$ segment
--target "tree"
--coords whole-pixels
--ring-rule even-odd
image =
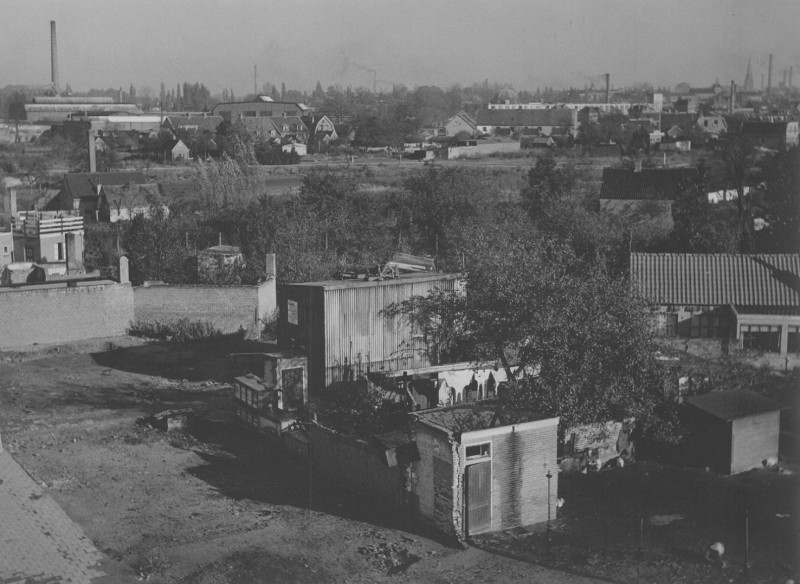
[[[450,253],[454,248],[453,225],[475,216],[482,205],[489,206],[492,202],[494,185],[489,185],[477,176],[458,168],[432,166],[405,178],[403,185],[406,194],[398,200],[397,209],[401,224],[417,238],[423,252],[436,255]]]
[[[522,196],[526,209],[532,218],[536,218],[548,204],[565,196],[573,186],[575,181],[574,173],[568,169],[559,168],[555,159],[551,154],[537,158],[535,166],[528,173],[528,185],[522,190]]]
[[[723,163],[726,189],[733,189],[737,191],[736,203],[738,223],[738,232],[739,252],[744,253],[751,253],[755,251],[755,243],[752,198],[745,195],[745,187],[751,176],[754,152],[752,147],[742,135],[730,135],[719,141],[716,151]]]
[[[437,352],[453,360],[498,361],[506,368],[510,379],[515,379],[510,366],[513,358],[528,374],[525,380],[515,383],[501,398],[513,409],[531,409],[546,415],[560,416],[563,426],[635,417],[643,421],[651,419],[662,394],[647,306],[633,292],[627,280],[609,275],[603,268],[578,259],[567,244],[536,233],[525,217],[507,217],[502,225],[470,224],[471,239],[465,247],[464,293],[438,291],[428,297],[416,297],[390,309],[391,314],[403,313],[423,333]]]
[[[684,253],[735,253],[737,248],[737,233],[725,206],[715,206],[708,201],[708,170],[703,159],[698,164],[695,178],[683,185],[676,200],[672,206],[673,229],[670,235],[670,247],[673,252]]]
[[[788,150],[776,153],[767,157],[762,161],[761,170],[763,181],[758,193],[758,203],[762,210],[765,226],[762,231],[756,233],[759,251],[763,253],[797,253],[800,249],[800,148],[795,147]]]

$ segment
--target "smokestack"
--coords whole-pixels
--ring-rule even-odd
[[[735,80],[734,82],[732,79],[730,88],[729,105],[729,114],[732,114],[734,109],[735,101]]]
[[[791,88],[792,86],[792,80],[793,66],[790,66],[789,71],[788,83],[788,87]]]
[[[93,130],[89,130],[88,133],[89,164],[89,172],[93,173],[97,173],[96,160],[96,152],[95,135]]]
[[[610,103],[610,74],[606,72],[605,77],[606,82],[605,97],[605,102],[606,104]]]
[[[769,56],[768,72],[767,85],[767,94],[768,96],[771,92],[772,70],[773,60],[773,56],[771,53]]]
[[[50,21],[51,35],[51,80],[54,92],[58,93],[59,89],[58,55],[57,52],[56,21]]]
[[[254,93],[257,98],[258,95],[257,74],[257,65],[254,65]]]

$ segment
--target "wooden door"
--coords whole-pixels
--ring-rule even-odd
[[[466,474],[467,508],[467,534],[472,535],[489,529],[491,525],[491,461],[468,465]]]

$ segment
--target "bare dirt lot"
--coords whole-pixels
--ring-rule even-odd
[[[800,476],[756,470],[733,478],[646,462],[588,475],[561,476],[559,494],[566,500],[554,524],[549,547],[545,530],[517,530],[478,538],[474,543],[497,554],[472,547],[465,552],[403,521],[382,522],[363,514],[357,502],[311,476],[306,466],[230,422],[226,354],[248,349],[241,340],[227,340],[190,344],[151,344],[131,339],[114,339],[57,347],[40,347],[21,353],[0,353],[0,423],[4,445],[107,555],[108,582],[175,582],[205,584],[235,582],[576,582],[579,573],[618,582],[782,582],[798,575]],[[164,410],[188,407],[203,414],[203,421],[189,430],[162,431],[142,422],[145,417]],[[707,563],[702,553],[713,540],[726,543],[726,567]],[[744,574],[744,509],[748,509],[750,573]],[[559,572],[510,559],[502,554],[558,568]]]
[[[265,582],[574,582],[574,577],[472,548],[464,551],[398,524],[378,525],[360,514],[358,505],[311,479],[305,464],[286,456],[228,421],[229,390],[218,378],[225,375],[227,353],[243,349],[239,341],[219,341],[188,345],[148,344],[125,338],[57,347],[43,347],[20,353],[0,353],[0,423],[5,447],[54,498],[110,559],[102,568],[109,574],[108,582],[177,582],[197,584]],[[189,432],[156,430],[141,422],[141,418],[163,410],[187,407],[208,413],[207,420]]]

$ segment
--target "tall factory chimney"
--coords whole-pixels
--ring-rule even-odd
[[[736,88],[735,81],[732,80],[730,85],[729,106],[729,114],[732,114],[735,106],[735,96]]]
[[[603,76],[605,76],[606,83],[605,96],[605,102],[606,104],[610,103],[610,75],[611,74],[607,73]]]
[[[57,49],[56,26],[56,21],[50,21],[51,35],[51,80],[54,92],[58,93],[59,89],[58,55]]]
[[[789,70],[788,85],[789,88],[792,88],[792,80],[793,66],[790,66]]]
[[[773,56],[771,53],[769,56],[768,70],[767,85],[767,90],[766,88],[767,95],[770,95],[771,90],[772,72]]]

